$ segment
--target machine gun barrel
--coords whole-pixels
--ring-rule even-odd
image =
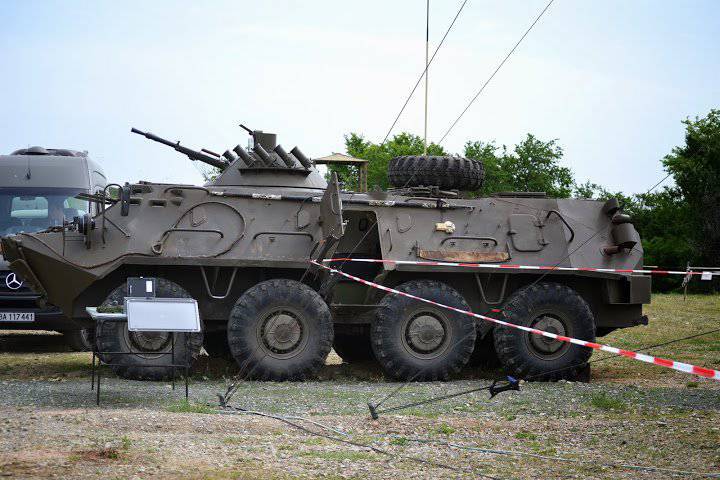
[[[185,155],[192,160],[197,160],[205,163],[220,169],[225,169],[229,164],[222,160],[180,145],[180,142],[173,142],[157,136],[149,132],[144,132],[132,127],[131,132],[141,135],[151,140],[165,145],[171,147],[175,150]]]

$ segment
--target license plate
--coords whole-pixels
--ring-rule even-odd
[[[0,312],[0,322],[35,322],[35,313],[31,312]]]

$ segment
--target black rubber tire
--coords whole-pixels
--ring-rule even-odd
[[[481,188],[484,180],[484,164],[478,160],[449,156],[400,156],[392,159],[388,166],[388,175],[390,184],[397,187],[437,186],[442,189],[477,190]]]
[[[352,334],[345,334],[335,333],[334,337],[333,348],[336,354],[341,357],[345,363],[358,363],[375,361],[375,358],[370,339],[369,329],[365,329],[364,333]]]
[[[333,343],[333,324],[329,307],[318,293],[306,285],[294,280],[284,279],[272,279],[258,284],[247,290],[237,301],[231,312],[227,328],[228,343],[233,356],[240,367],[240,375],[248,378],[277,381],[296,381],[314,377],[324,365]],[[269,322],[288,312],[301,328],[297,342],[290,346],[287,352],[276,350],[264,339],[262,331]]]
[[[96,332],[97,347],[99,351],[123,352],[143,351],[137,343],[132,340],[143,336],[147,338],[162,338],[162,344],[155,350],[149,350],[143,355],[110,354],[100,356],[105,363],[117,364],[111,366],[112,371],[121,378],[140,380],[164,380],[170,378],[172,374],[172,368],[168,366],[172,361],[172,355],[158,355],[158,353],[171,352],[171,339],[170,335],[174,335],[175,348],[174,357],[174,364],[181,365],[188,363],[191,365],[198,356],[203,342],[203,333],[152,333],[144,334],[137,332],[128,332],[127,322],[103,322]],[[177,284],[162,278],[156,278],[156,296],[164,298],[190,298],[189,294]],[[113,290],[101,306],[115,306],[124,304],[124,298],[127,293],[127,285],[124,283]],[[183,374],[183,369],[176,369],[176,375]],[[149,365],[144,368],[140,365]]]
[[[65,341],[72,350],[80,352],[91,351],[95,340],[95,335],[94,328],[83,328],[85,329],[67,330],[62,332]]]
[[[227,338],[227,334],[224,330],[219,332],[214,331],[204,333],[204,342],[203,346],[210,357],[211,358],[220,358],[233,360],[232,354],[231,354]]]
[[[595,326],[594,317],[588,304],[576,291],[564,285],[548,282],[523,287],[514,293],[508,300],[503,309],[504,320],[514,324],[543,329],[534,322],[540,318],[555,318],[565,331],[562,335],[589,341],[595,341]],[[496,327],[494,331],[495,348],[503,367],[516,377],[534,380],[555,381],[562,379],[574,380],[585,367],[592,353],[590,348],[563,342],[553,343],[561,349],[551,353],[543,353],[533,346],[531,336],[541,340],[545,338],[528,332],[524,332],[508,327]],[[559,333],[555,327],[552,333]]]
[[[371,327],[371,344],[376,357],[386,374],[395,379],[425,381],[447,380],[452,374],[458,373],[468,361],[474,348],[476,336],[476,328],[472,317],[395,294],[388,294],[381,300]],[[466,301],[456,290],[441,282],[426,280],[413,280],[400,285],[397,290],[464,310],[471,310]],[[435,318],[443,330],[443,337],[440,344],[432,351],[422,352],[412,346],[408,340],[408,329],[412,320],[421,316]]]

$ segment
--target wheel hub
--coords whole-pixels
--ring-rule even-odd
[[[172,333],[163,332],[129,332],[129,338],[133,346],[133,349],[143,352],[158,352],[163,350],[170,342]]]
[[[301,342],[303,333],[303,327],[301,321],[291,312],[284,311],[274,313],[267,317],[264,321],[261,334],[263,342],[270,351],[281,354],[290,352],[297,348]]]
[[[442,322],[432,314],[423,313],[411,319],[408,323],[406,330],[406,337],[408,345],[414,350],[421,353],[430,353],[436,350],[443,344],[446,333]]]
[[[566,345],[566,343],[547,337],[535,334],[529,334],[530,343],[537,352],[543,354],[552,354],[556,353]],[[565,326],[561,320],[555,317],[547,315],[542,315],[533,321],[532,328],[533,328],[558,335],[565,336],[566,332]]]

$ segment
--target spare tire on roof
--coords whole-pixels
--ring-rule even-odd
[[[388,168],[389,183],[395,187],[437,186],[442,189],[476,190],[482,187],[484,176],[484,167],[481,161],[461,157],[447,156],[401,156],[391,159]]]

